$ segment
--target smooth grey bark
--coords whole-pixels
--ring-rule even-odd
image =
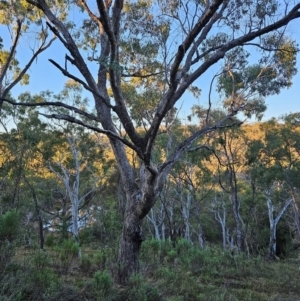
[[[62,181],[64,185],[71,204],[72,234],[75,239],[75,241],[79,244],[78,212],[80,207],[84,202],[85,198],[92,194],[96,189],[96,185],[85,193],[80,196],[81,174],[84,171],[82,166],[84,162],[82,162],[80,149],[76,145],[76,134],[72,133],[65,135],[68,144],[71,152],[73,163],[73,170],[69,170],[62,162],[57,162],[53,163],[59,168],[58,172],[50,162],[49,165],[49,169]],[[74,179],[72,184],[71,177],[73,175]],[[81,256],[80,251],[78,256]]]
[[[196,224],[198,225],[198,238],[199,248],[202,250],[204,247],[204,235],[202,227],[200,223]]]
[[[153,207],[147,216],[147,218],[151,223],[154,229],[154,235],[155,239],[160,240],[162,239],[163,241],[165,238],[164,227],[164,223],[165,215],[164,210],[165,210],[163,205],[160,201],[158,208]]]
[[[222,231],[222,247],[224,252],[226,250],[227,242],[227,227],[226,222],[227,215],[226,211],[225,204],[224,200],[222,200],[221,207],[221,209],[217,201],[215,200],[213,204],[212,211],[214,214],[216,220],[220,223]]]
[[[185,194],[184,194],[182,199],[182,210],[181,210],[183,218],[184,224],[184,238],[190,242],[192,242],[190,230],[190,214],[192,199],[191,193],[188,190],[185,196]]]
[[[231,195],[232,209],[233,214],[236,226],[236,241],[238,250],[240,253],[243,249],[243,237],[242,222],[241,217],[239,211],[239,206],[240,208],[239,201],[237,195],[237,193],[235,193]]]
[[[270,197],[267,197],[267,203],[269,220],[270,228],[270,235],[269,246],[268,257],[273,260],[276,256],[276,231],[277,225],[280,219],[288,207],[292,202],[294,200],[290,199],[286,200],[283,206],[280,211],[277,215],[278,216],[274,217],[274,211],[275,211],[273,203]]]
[[[285,177],[291,193],[292,199],[293,209],[294,215],[294,219],[296,226],[298,234],[299,239],[300,237],[300,219],[299,208],[296,200],[295,189],[290,178],[290,167],[284,171]]]

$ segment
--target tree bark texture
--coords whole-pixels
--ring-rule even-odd
[[[118,256],[117,265],[118,265],[115,272],[115,281],[120,284],[124,284],[128,283],[131,275],[139,272],[139,257],[141,244],[144,239],[142,229],[142,220],[137,216],[128,210],[126,210],[124,220],[122,232],[120,240]]]

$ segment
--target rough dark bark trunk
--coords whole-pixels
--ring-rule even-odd
[[[131,275],[139,272],[139,257],[141,244],[144,239],[142,229],[142,219],[141,219],[128,210],[126,210],[124,220],[123,228],[120,240],[118,258],[117,265],[115,273],[115,282],[122,285],[126,285],[129,280]]]

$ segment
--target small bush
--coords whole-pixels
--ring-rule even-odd
[[[45,239],[45,245],[50,248],[52,248],[56,245],[57,241],[56,243],[56,238],[54,234],[52,233],[51,233],[47,235]]]
[[[15,242],[18,237],[19,227],[20,223],[20,219],[18,213],[14,210],[10,210],[4,214],[0,214],[0,276],[4,271],[7,266],[10,262],[14,254],[15,248]]]
[[[51,261],[48,255],[42,251],[37,252],[39,253],[34,254],[32,258],[21,265],[11,265],[7,270],[4,277],[1,279],[0,286],[0,300],[7,300],[34,301],[38,300],[41,301],[48,300],[48,296],[52,295],[59,287],[59,282],[55,273],[50,266]]]
[[[36,296],[32,300],[42,300],[42,298],[46,293],[50,293],[58,284],[58,280],[54,272],[51,268],[51,263],[52,263],[51,259],[47,253],[41,250],[39,250],[33,257],[31,261],[31,268],[30,266],[31,271],[29,275],[28,280],[27,288],[31,288],[31,292],[32,296]]]
[[[93,279],[93,283],[95,288],[101,292],[105,293],[110,291],[112,287],[113,283],[113,282],[109,273],[107,270],[103,270],[105,271],[98,271],[94,274]]]
[[[80,241],[82,245],[87,244],[88,244],[92,243],[95,239],[94,234],[93,235],[94,229],[91,227],[88,227],[81,229],[79,233],[79,241]]]
[[[18,233],[19,229],[20,219],[18,213],[14,210],[9,210],[11,211],[7,211],[4,215],[0,215],[0,242],[2,242],[6,240],[10,242],[10,243],[14,240]]]
[[[112,252],[111,249],[106,248],[102,248],[104,249],[99,250],[94,257],[94,261],[96,265],[99,270],[103,270],[107,268],[109,268],[108,263],[110,260],[112,256]]]
[[[80,268],[84,273],[89,273],[90,269],[91,269],[92,263],[91,259],[86,255],[84,255],[86,254],[82,255],[81,259]]]
[[[158,301],[162,300],[162,299],[157,288],[154,286],[145,282],[140,274],[135,274],[131,276],[129,285],[130,287],[128,294],[127,300],[144,301]]]
[[[64,274],[65,273],[67,273],[69,269],[75,258],[78,258],[80,249],[78,244],[74,239],[70,239],[68,240],[63,240],[63,241],[60,247],[57,248],[58,254],[59,252],[59,257]]]

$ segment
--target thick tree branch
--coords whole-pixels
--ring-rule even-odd
[[[111,8],[106,6],[108,5],[105,5],[103,0],[97,0],[97,3],[101,18],[103,27],[106,34],[107,34],[111,47],[111,48],[115,47],[116,39],[115,41],[115,36],[113,32],[113,30],[110,23],[110,17],[109,19],[108,9]]]
[[[66,114],[46,114],[40,113],[38,114],[48,118],[53,118],[59,120],[64,120],[69,122],[72,123],[80,125],[93,131],[107,135],[108,137],[112,139],[116,139],[120,141],[125,145],[134,150],[141,159],[143,160],[143,155],[137,147],[133,144],[127,140],[114,133],[110,131],[98,128],[99,127],[92,126],[74,117],[70,116]]]
[[[190,74],[180,86],[174,95],[171,104],[173,106],[177,100],[181,97],[188,87],[198,78],[210,67],[216,63],[225,56],[228,51],[238,46],[241,46],[250,41],[254,40],[254,39],[272,31],[276,30],[288,24],[292,20],[300,17],[300,12],[298,11],[300,8],[300,4],[297,4],[287,15],[278,21],[270,25],[256,31],[250,32],[247,34],[231,41],[222,47],[213,55],[208,59],[198,68],[191,74]]]
[[[198,39],[194,42],[192,47],[187,56],[184,66],[182,70],[181,76],[184,77],[186,73],[190,70],[191,65],[195,63],[192,59],[195,54],[198,50],[198,48],[203,41],[205,40],[208,34],[211,30],[213,26],[217,21],[221,19],[223,13],[227,6],[228,2],[229,1],[224,1],[224,2],[219,12],[212,16],[212,17],[205,27],[203,29]],[[198,61],[213,50],[210,49],[204,53],[200,56],[201,55],[196,56],[198,57],[197,61]]]
[[[93,94],[100,98],[105,105],[110,108],[114,110],[115,110],[115,107],[108,103],[105,98],[96,91],[92,89],[83,81],[77,77],[68,72],[67,70],[63,68],[57,63],[54,60],[50,59],[48,60],[64,74],[62,75],[64,75],[72,79],[82,85],[85,89],[89,91]],[[74,63],[74,59],[73,61],[70,57],[66,56],[67,59],[72,63]]]
[[[151,126],[149,130],[145,135],[145,139],[147,142],[147,147],[145,153],[150,154],[152,150],[152,147],[160,125],[162,120],[170,109],[174,106],[175,102],[172,99],[180,81],[183,73],[178,73],[179,67],[187,52],[190,47],[194,42],[199,33],[203,30],[208,23],[207,32],[204,30],[203,36],[200,37],[200,40],[205,38],[207,34],[213,23],[209,23],[212,18],[213,20],[213,16],[223,2],[223,0],[215,0],[208,9],[206,9],[204,13],[185,39],[185,41],[179,46],[172,66],[170,72],[170,87],[169,89],[162,98],[158,106],[157,111]],[[187,68],[184,72],[188,72]],[[187,85],[185,91],[188,87]]]
[[[89,119],[94,121],[99,122],[99,118],[95,116],[77,108],[73,106],[71,106],[61,102],[48,102],[32,103],[28,103],[16,102],[12,100],[4,98],[0,98],[1,101],[6,102],[14,106],[36,107],[50,107],[48,106],[62,107],[75,112],[76,113]]]
[[[165,177],[169,172],[175,163],[177,163],[181,156],[188,151],[193,143],[198,139],[208,133],[215,131],[219,129],[231,127],[240,124],[235,122],[231,124],[227,125],[225,123],[237,114],[239,110],[235,110],[229,114],[220,121],[213,126],[207,126],[200,130],[196,132],[192,135],[180,143],[173,152],[167,159],[160,167],[159,169],[159,173]]]
[[[29,3],[39,8],[45,14],[48,19],[54,26],[47,23],[49,27],[58,37],[64,45],[69,51],[74,59],[75,65],[81,73],[87,82],[89,87],[94,91],[98,91],[97,85],[83,58],[82,57],[76,44],[65,25],[53,14],[49,7],[44,0],[39,0],[36,2],[29,0],[25,0]]]
[[[85,0],[77,0],[78,5],[82,6],[88,14],[91,19],[98,24],[98,28],[101,29],[102,25],[102,23],[101,19],[96,16],[90,9]]]
[[[180,65],[186,53],[195,40],[197,36],[206,25],[211,19],[218,9],[219,7],[223,2],[223,0],[215,0],[208,9],[207,9],[199,20],[194,27],[189,33],[182,44],[179,47],[170,72],[170,86],[176,88],[177,84],[177,73]]]

